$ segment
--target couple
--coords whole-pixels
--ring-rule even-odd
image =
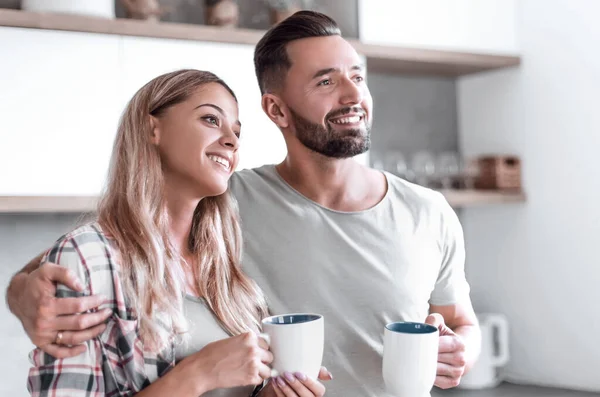
[[[441,389],[456,386],[479,352],[479,332],[464,274],[463,232],[456,216],[440,194],[357,164],[350,158],[369,149],[372,103],[360,58],[330,17],[302,10],[268,31],[255,48],[255,66],[265,112],[283,133],[289,154],[281,164],[235,173],[240,125],[236,98],[225,83],[209,72],[183,70],[157,77],[137,92],[125,109],[116,139],[106,191],[100,202],[97,220],[64,236],[43,256],[35,259],[13,278],[7,294],[10,309],[18,316],[38,349],[34,349],[28,387],[32,395],[247,396],[321,396],[331,375],[324,367],[316,380],[302,374],[287,374],[268,381],[272,356],[265,342],[256,336],[266,313],[315,312],[325,315],[326,342],[324,360],[337,378],[328,383],[328,396],[385,396],[381,371],[383,327],[388,321],[425,321],[441,329],[436,384]],[[241,234],[245,237],[242,261]]]

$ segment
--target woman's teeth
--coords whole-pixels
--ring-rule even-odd
[[[227,169],[228,171],[230,168],[230,161],[222,157],[213,155],[208,155],[209,159],[221,165]]]

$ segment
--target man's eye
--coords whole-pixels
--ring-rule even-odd
[[[326,79],[321,81],[317,84],[321,86],[326,86],[331,84],[331,80],[330,79]]]
[[[364,81],[364,77],[362,76],[356,76],[355,79],[357,82],[360,82]]]

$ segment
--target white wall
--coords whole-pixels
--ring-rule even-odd
[[[359,0],[359,35],[361,40],[368,43],[430,48],[471,52],[517,53],[519,49],[516,30],[516,0]]]
[[[519,34],[523,63],[518,69],[463,78],[458,82],[459,128],[462,148],[467,155],[495,152],[519,154],[523,159],[525,188],[528,194],[528,202],[521,206],[463,210],[463,220],[468,248],[467,270],[473,287],[473,294],[478,310],[505,312],[511,323],[511,361],[506,370],[507,378],[514,381],[600,391],[600,312],[600,270],[598,250],[600,242],[600,114],[598,110],[600,83],[600,0],[520,0],[517,10]]]

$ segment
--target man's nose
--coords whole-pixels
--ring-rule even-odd
[[[341,104],[348,105],[352,105],[361,103],[363,98],[362,91],[360,87],[350,78],[344,78],[342,84],[342,94],[340,98]]]

